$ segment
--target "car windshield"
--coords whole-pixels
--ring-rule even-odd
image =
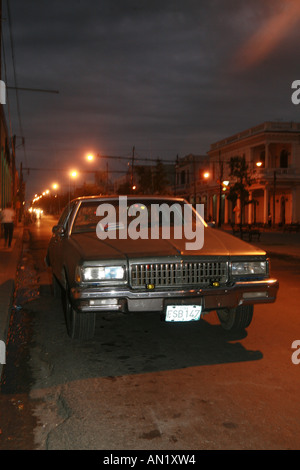
[[[105,202],[93,201],[83,201],[80,205],[73,224],[72,233],[95,232],[98,225],[98,230],[107,231],[114,230],[119,231],[127,228],[132,222],[141,228],[148,227],[164,227],[168,226],[173,227],[180,226],[181,228],[189,216],[194,226],[197,217],[195,212],[191,210],[191,206],[181,201],[162,199],[144,199],[146,200],[138,199],[135,200],[129,199],[120,203],[120,200],[106,200]]]

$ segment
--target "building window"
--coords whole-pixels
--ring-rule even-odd
[[[282,150],[280,154],[280,168],[288,168],[288,154],[287,150]]]
[[[260,166],[265,167],[265,150],[264,150],[260,153],[260,157],[259,161],[263,164]]]
[[[181,182],[180,180],[182,186],[183,185],[185,184],[185,171],[181,171]]]

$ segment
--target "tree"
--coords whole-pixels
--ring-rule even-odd
[[[78,197],[89,196],[99,195],[104,192],[103,189],[103,187],[99,187],[99,185],[97,184],[88,184],[84,183],[83,186],[75,188],[74,197]]]
[[[251,185],[251,181],[250,176],[248,170],[248,166],[244,156],[236,156],[231,158],[228,164],[230,168],[230,177],[235,178],[235,182],[230,186],[228,196],[227,194],[227,199],[232,201],[234,207],[236,206],[238,198],[240,201],[240,207],[241,213],[240,224],[244,223],[243,222],[243,215],[245,206],[250,203],[249,198],[249,192],[247,188]]]
[[[127,182],[122,183],[119,187],[117,191],[118,194],[121,195],[125,195],[130,194],[132,190],[131,185],[129,181],[125,181]]]
[[[156,162],[156,165],[154,169],[154,174],[153,189],[155,194],[164,194],[168,189],[168,185],[169,183],[165,167],[159,158],[158,158]]]
[[[169,189],[169,183],[165,166],[164,165],[158,157],[155,166],[136,166],[135,169],[138,179],[138,184],[137,182],[138,189],[139,194],[165,194]]]
[[[136,166],[135,169],[138,178],[138,182],[137,184],[139,193],[144,194],[151,194],[152,192],[152,168],[149,166]]]

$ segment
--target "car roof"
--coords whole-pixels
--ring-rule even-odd
[[[155,196],[147,195],[142,195],[136,194],[138,195],[114,195],[104,196],[100,195],[88,196],[84,196],[73,199],[73,201],[79,201],[83,202],[88,201],[93,201],[114,200],[118,199],[121,197],[125,197],[129,200],[135,200],[139,199],[148,200],[157,200],[176,201],[181,202],[185,201],[186,203],[185,199],[177,197],[172,196],[168,196],[162,195],[164,196],[153,195]]]

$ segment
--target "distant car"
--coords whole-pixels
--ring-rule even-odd
[[[54,293],[62,298],[66,319],[67,331],[71,338],[88,339],[94,336],[96,312],[108,313],[157,312],[164,321],[173,322],[195,321],[214,309],[224,330],[246,329],[252,321],[254,304],[270,303],[275,301],[279,285],[277,280],[270,277],[268,257],[265,252],[223,231],[210,228],[196,211],[192,210],[192,227],[202,223],[204,245],[195,249],[188,248],[189,240],[182,229],[182,237],[175,235],[175,229],[184,224],[184,207],[191,207],[184,199],[165,197],[137,197],[127,196],[121,217],[119,197],[84,197],[73,200],[64,210],[57,225],[53,227],[46,258],[47,264],[52,268]],[[116,211],[116,219],[106,219],[107,211],[111,208]],[[162,212],[157,214],[157,208],[176,208],[167,212],[168,217]],[[170,235],[162,231],[169,223]],[[138,228],[145,238],[137,237]],[[147,235],[152,229],[157,237]],[[150,223],[149,214],[152,209]]]

